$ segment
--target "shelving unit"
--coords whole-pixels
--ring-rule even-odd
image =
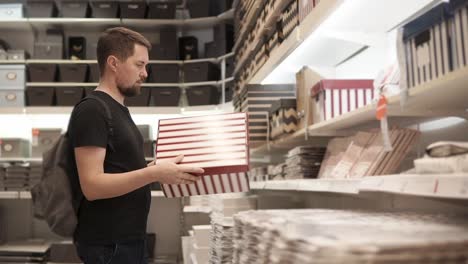
[[[351,194],[356,195],[370,192],[387,193],[416,196],[430,198],[468,199],[468,174],[443,175],[435,174],[433,175],[399,174],[395,175],[368,177],[360,179],[314,179],[252,182],[250,184],[251,189],[258,191],[266,190],[271,191],[293,191],[325,193]]]
[[[131,19],[109,18],[32,18],[10,19],[0,19],[0,28],[13,29],[24,28],[22,29],[45,28],[53,26],[73,27],[74,29],[93,28],[112,26],[126,26],[152,29],[164,26],[172,26],[196,29],[209,27],[222,22],[233,18],[234,10],[231,9],[217,16],[201,18],[185,19]]]
[[[468,91],[465,86],[468,81],[468,68],[463,68],[434,81],[409,89],[407,99],[403,107],[401,105],[402,95],[396,95],[388,98],[388,114],[390,118],[390,124],[404,124],[408,125],[417,123],[432,117],[454,116],[467,117],[467,104],[465,98],[468,98]],[[369,127],[378,125],[375,115],[376,104],[371,104],[327,121],[314,124],[305,129],[301,129],[295,133],[251,150],[252,155],[259,156],[267,154],[271,150],[289,149],[295,146],[309,144],[324,146],[329,138],[337,136],[342,136],[349,135],[361,128]]]

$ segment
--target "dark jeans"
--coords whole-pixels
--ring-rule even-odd
[[[133,240],[135,241],[122,242],[107,244],[100,245],[77,243],[75,244],[78,254],[82,261],[86,264],[147,264],[145,240]]]

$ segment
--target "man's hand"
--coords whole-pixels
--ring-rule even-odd
[[[187,165],[180,165],[184,157],[182,154],[170,160],[159,161],[155,164],[150,167],[155,170],[156,180],[161,183],[168,184],[188,184],[193,183],[200,179],[199,176],[193,174],[200,174],[204,172],[203,168],[194,167]]]

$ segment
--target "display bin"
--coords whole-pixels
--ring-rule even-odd
[[[29,106],[50,106],[54,105],[55,89],[54,87],[27,87],[26,90],[26,104]]]
[[[55,64],[30,64],[27,66],[28,74],[28,78],[30,82],[54,82],[56,81],[57,73],[57,65]]]
[[[151,64],[151,78],[154,83],[178,83],[179,81],[179,76],[180,68],[178,64]]]
[[[148,106],[149,103],[150,91],[149,87],[141,87],[141,91],[139,95],[131,97],[126,97],[124,102],[126,106]]]
[[[153,106],[172,106],[174,107],[179,105],[179,102],[181,94],[181,89],[178,87],[151,87],[151,92],[150,105]]]
[[[82,87],[56,87],[55,89],[56,97],[56,101],[58,106],[73,106],[79,102],[83,97],[84,93],[84,91]]]
[[[217,87],[213,86],[192,86],[194,87],[190,87],[186,88],[186,92],[188,103],[188,104],[192,106],[199,105],[203,105],[218,104],[220,96]]]

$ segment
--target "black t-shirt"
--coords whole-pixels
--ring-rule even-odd
[[[101,103],[96,100],[87,100],[75,107],[70,121],[69,134],[73,147],[92,146],[107,148],[104,164],[104,173],[124,173],[146,167],[143,146],[143,138],[131,117],[128,109],[116,101],[108,94],[98,91],[92,93],[102,99],[108,106],[111,112],[113,132],[112,136],[109,135],[109,125],[106,119],[105,109]],[[144,238],[146,233],[146,224],[151,200],[149,184],[127,194],[114,198],[89,201],[85,198],[81,203],[78,214],[78,224],[74,237],[76,241],[90,243],[105,243],[113,241],[123,241]],[[110,142],[112,148],[108,148]]]

